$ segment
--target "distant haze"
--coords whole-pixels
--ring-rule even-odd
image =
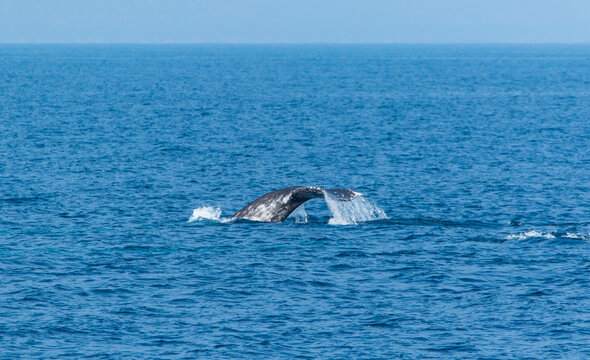
[[[0,0],[0,42],[5,43],[567,43],[590,42],[590,1],[574,0],[551,1],[547,0],[417,0],[397,1],[375,0],[354,1],[344,0],[254,0],[250,1],[228,0],[193,1],[187,0],[158,1],[152,0],[115,0],[93,1],[58,0]]]

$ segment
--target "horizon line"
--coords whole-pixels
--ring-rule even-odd
[[[128,42],[121,41],[107,42],[100,41],[78,42],[63,42],[59,41],[55,42],[4,42],[0,41],[0,45],[590,45],[590,42],[500,42],[408,42],[320,42],[248,42],[177,42],[172,41],[154,42],[136,42],[132,41]]]

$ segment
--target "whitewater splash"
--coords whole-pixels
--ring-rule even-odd
[[[348,225],[357,224],[360,222],[364,222],[378,220],[387,218],[387,216],[383,210],[368,200],[363,196],[356,196],[352,201],[340,201],[330,196],[330,194],[324,191],[324,197],[327,205],[333,216],[328,223],[332,225]]]
[[[222,221],[225,219],[221,219],[221,209],[218,207],[204,206],[194,209],[192,214],[189,219],[188,222],[208,220],[218,221]]]
[[[577,233],[566,233],[564,236],[564,237],[574,239],[586,240],[590,240],[590,233],[583,234]]]
[[[524,240],[530,238],[537,238],[554,239],[557,237],[585,240],[590,240],[590,234],[576,233],[570,233],[568,232],[564,234],[554,233],[549,232],[545,233],[540,232],[533,230],[515,235],[509,235],[504,239],[511,240]]]
[[[508,240],[523,240],[529,238],[539,238],[554,239],[555,237],[556,236],[551,233],[543,233],[532,230],[530,231],[526,232],[515,235],[510,235],[506,236],[507,241]]]
[[[289,218],[291,218],[297,223],[307,223],[308,221],[308,216],[305,209],[304,204],[302,204],[292,212],[289,216]]]

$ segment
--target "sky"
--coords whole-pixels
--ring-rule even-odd
[[[581,0],[345,0],[114,0],[0,0],[0,43],[590,43],[590,1]]]

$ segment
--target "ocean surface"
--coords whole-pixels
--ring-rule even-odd
[[[1,45],[0,50],[0,359],[194,359],[314,359],[389,358],[590,359],[590,45],[355,46],[321,45],[232,46],[80,45]],[[229,219],[230,215],[268,191],[295,185],[350,188],[364,194],[365,205],[343,221],[320,199],[311,200],[285,222],[272,224]],[[380,216],[362,217],[367,206]]]

